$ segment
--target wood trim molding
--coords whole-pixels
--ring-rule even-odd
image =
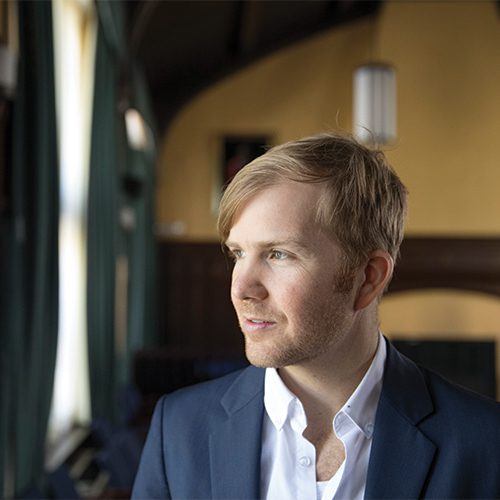
[[[419,289],[448,288],[482,292],[500,296],[500,238],[480,238],[406,237],[401,247],[401,256],[396,268],[394,277],[387,293]]]

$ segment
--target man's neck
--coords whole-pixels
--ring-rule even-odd
[[[333,356],[328,353],[320,358],[308,361],[297,365],[280,368],[278,372],[284,383],[297,397],[301,401],[308,420],[308,425],[331,426],[332,419],[347,401],[361,381],[369,368],[377,350],[378,342],[378,334],[374,332],[369,335],[365,335],[362,342],[352,343],[343,349],[338,349]]]

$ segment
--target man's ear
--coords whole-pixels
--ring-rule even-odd
[[[394,267],[394,262],[392,257],[386,252],[382,250],[376,250],[370,254],[367,262],[364,268],[364,278],[362,283],[358,290],[354,305],[355,310],[360,310],[366,307],[381,294],[391,279]]]

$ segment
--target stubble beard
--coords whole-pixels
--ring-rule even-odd
[[[288,320],[284,318],[282,322],[278,322],[276,328],[282,331],[269,332],[269,339],[263,338],[258,341],[253,340],[245,334],[245,349],[247,358],[252,365],[263,368],[281,368],[294,365],[304,364],[330,352],[335,344],[341,341],[348,333],[350,324],[348,309],[348,294],[338,291],[328,298],[328,302],[313,303],[304,308],[301,319],[295,324],[289,324]]]

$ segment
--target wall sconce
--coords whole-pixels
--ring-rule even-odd
[[[147,149],[148,141],[147,126],[141,114],[134,108],[128,108],[125,112],[125,119],[127,138],[130,148],[137,151],[143,151]]]
[[[353,135],[361,143],[373,146],[389,145],[395,142],[397,134],[396,129],[396,78],[394,68],[388,64],[380,63],[370,63],[359,67],[354,71],[353,88]]]

